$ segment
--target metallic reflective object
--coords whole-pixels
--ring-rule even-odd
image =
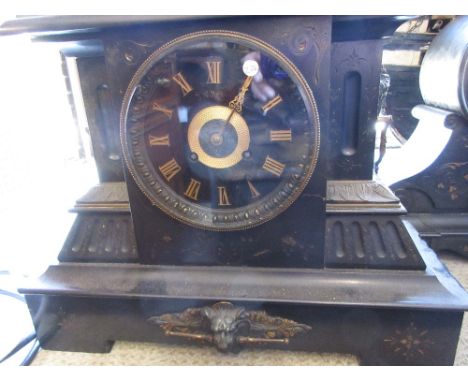
[[[433,41],[423,60],[420,73],[420,88],[425,103],[434,106],[453,111],[461,114],[468,119],[468,16],[458,17],[446,26]]]
[[[457,117],[454,113],[425,105],[417,105],[412,110],[412,115],[419,120],[417,127],[408,140],[397,153],[385,157],[381,162],[379,174],[381,181],[388,185],[390,185],[413,176],[428,168],[439,156],[443,151],[449,140],[452,133],[452,129],[457,123]]]
[[[222,352],[238,351],[238,345],[277,344],[287,345],[292,337],[306,335],[312,328],[305,324],[281,317],[268,315],[265,311],[249,310],[241,306],[236,306],[227,301],[220,301],[211,306],[206,306],[199,308],[190,308],[178,313],[168,313],[158,316],[149,317],[148,322],[159,325],[164,331],[166,336],[178,337],[210,343],[215,345]]]
[[[198,161],[211,168],[221,169],[231,167],[240,162],[243,158],[243,153],[249,149],[250,139],[249,129],[246,122],[241,115],[227,107],[223,106],[211,106],[200,111],[192,120],[189,126],[188,133],[188,141],[191,151],[198,155]],[[237,143],[234,149],[226,156],[218,157],[211,155],[204,150],[200,141],[200,132],[209,122],[218,120],[223,122],[229,120],[230,124],[236,132],[237,138]],[[223,136],[222,132],[216,131],[210,137],[212,145],[223,145]]]

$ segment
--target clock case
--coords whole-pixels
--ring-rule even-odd
[[[216,227],[212,230],[194,228],[169,216],[154,206],[142,192],[126,167],[124,169],[140,262],[147,264],[198,265],[226,265],[272,267],[323,267],[326,183],[326,150],[323,142],[320,148],[318,161],[311,179],[298,199],[278,216],[256,227],[232,231],[216,232]],[[123,103],[123,96],[134,73],[150,54],[167,42],[183,35],[204,30],[226,30],[243,33],[257,38],[280,50],[301,72],[312,89],[319,113],[321,134],[326,137],[328,121],[328,104],[331,31],[331,18],[308,18],[306,26],[296,31],[294,36],[285,36],[283,31],[292,29],[297,20],[290,18],[277,18],[273,26],[270,19],[258,18],[254,21],[237,19],[204,22],[203,24],[191,23],[176,28],[158,27],[137,28],[114,33],[103,40],[108,70],[115,75],[110,78],[114,107],[118,108]],[[133,53],[132,60],[128,60],[129,50]],[[181,145],[185,142],[172,142]],[[116,109],[115,118],[119,115]]]
[[[242,318],[262,317],[299,334],[275,341],[276,330],[254,337],[241,333],[228,333],[239,344],[246,341],[255,347],[357,354],[362,364],[453,364],[464,310],[468,309],[467,294],[419,237],[398,198],[390,191],[372,180],[374,133],[383,36],[391,34],[402,21],[392,17],[263,17],[221,19],[107,18],[46,18],[19,20],[5,28],[9,31],[43,32],[34,38],[39,41],[75,42],[61,51],[63,55],[77,57],[77,65],[101,183],[78,201],[74,210],[78,215],[59,256],[60,264],[51,266],[41,277],[23,282],[20,290],[26,297],[42,348],[66,351],[109,352],[115,340],[152,341],[183,344],[213,345],[215,335],[205,326],[182,332],[167,329],[175,322],[202,312],[211,317],[214,311],[227,317],[242,310]],[[254,34],[255,24],[264,26],[256,32],[268,42],[275,35],[280,49],[290,56],[309,81],[311,63],[296,53],[319,35],[323,36],[324,71],[317,74],[327,85],[314,90],[321,114],[322,139],[320,165],[315,175],[326,176],[326,213],[314,211],[305,221],[323,216],[322,252],[317,257],[304,259],[301,267],[271,265],[267,267],[166,265],[154,264],[139,255],[138,241],[145,236],[134,229],[129,208],[129,196],[134,214],[138,189],[133,185],[125,186],[118,139],[118,118],[122,94],[139,62],[154,49],[145,42],[158,45],[167,42],[154,33],[159,30],[167,40],[181,35],[186,31],[219,28]],[[127,37],[140,38],[137,44]]]

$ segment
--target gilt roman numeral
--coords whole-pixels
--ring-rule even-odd
[[[152,110],[161,112],[167,116],[169,120],[170,119],[171,119],[173,112],[172,110],[160,105],[156,102],[153,102],[152,106]]]
[[[160,136],[156,136],[149,134],[149,142],[150,146],[170,146],[169,134],[164,135],[159,137]]]
[[[191,177],[190,182],[185,192],[184,191],[184,195],[196,201],[198,200],[198,195],[200,190],[201,184],[202,183],[198,181],[192,178]]]
[[[270,131],[270,141],[274,142],[275,141],[286,141],[291,142],[292,140],[292,134],[291,129],[287,130],[274,130]]]
[[[279,177],[282,173],[285,167],[285,165],[273,159],[269,156],[267,156],[264,163],[262,167],[265,171],[270,172],[270,173]]]
[[[180,165],[178,164],[174,158],[159,167],[160,170],[162,174],[166,179],[168,181],[170,181],[181,169]]]
[[[181,73],[180,72],[178,73],[172,77],[175,82],[179,85],[182,91],[183,95],[184,96],[190,93],[193,89]]]
[[[247,181],[251,194],[252,198],[256,198],[260,196],[261,195],[258,191],[248,179]]]
[[[282,102],[282,99],[280,95],[277,95],[276,97],[272,99],[261,107],[265,115],[270,109],[271,109],[278,105],[278,104]]]
[[[223,186],[219,187],[217,187],[218,189],[218,205],[221,206],[227,206],[231,205],[229,200],[226,188]]]
[[[221,82],[221,61],[208,61],[206,63],[208,71],[208,80],[207,82],[211,84],[220,84]]]

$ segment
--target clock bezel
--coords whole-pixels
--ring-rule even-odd
[[[139,67],[133,76],[124,95],[120,116],[120,135],[124,160],[129,172],[139,189],[151,203],[170,217],[189,226],[210,231],[236,231],[250,229],[265,223],[276,217],[289,208],[300,196],[309,182],[315,170],[319,158],[320,142],[320,123],[317,105],[312,91],[301,73],[293,63],[281,52],[264,41],[250,35],[238,32],[225,30],[206,30],[198,32],[185,34],[166,43],[152,53]],[[308,117],[312,124],[313,141],[308,169],[297,184],[289,185],[289,194],[282,200],[278,200],[277,196],[285,188],[277,187],[278,191],[274,191],[261,198],[257,201],[246,206],[229,209],[211,209],[186,200],[180,202],[181,197],[170,188],[157,173],[155,180],[151,178],[154,183],[151,188],[145,183],[135,165],[135,160],[129,151],[131,144],[128,134],[127,119],[133,95],[141,81],[156,62],[185,44],[191,44],[217,38],[221,38],[253,48],[261,50],[268,54],[281,64],[282,69],[286,71],[291,79],[295,83],[303,101]],[[204,214],[205,219],[200,219],[205,211],[211,218]],[[199,212],[200,218],[193,220]],[[166,205],[173,202],[172,208]],[[283,179],[282,183],[286,183],[288,179]],[[146,166],[143,162],[138,167]],[[265,211],[259,214],[259,209]]]

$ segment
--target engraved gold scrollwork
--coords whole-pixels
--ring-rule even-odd
[[[429,335],[429,330],[418,327],[414,322],[411,322],[406,328],[400,329],[396,329],[392,335],[384,339],[384,343],[391,348],[393,353],[402,357],[408,361],[414,358],[424,356],[434,344]]]
[[[340,62],[340,65],[343,66],[347,67],[356,68],[367,62],[367,58],[361,57],[361,55],[356,52],[356,49],[353,49],[352,53],[346,58]]]

